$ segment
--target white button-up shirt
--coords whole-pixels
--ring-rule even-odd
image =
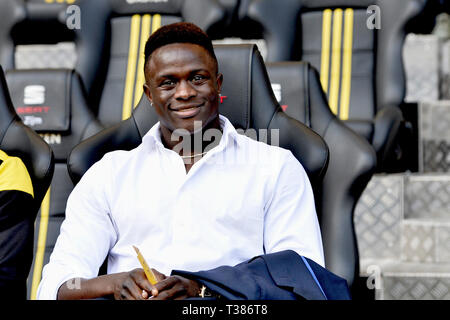
[[[167,275],[174,269],[195,271],[212,269],[222,265],[232,266],[258,255],[290,249],[313,260],[323,266],[324,260],[321,236],[311,186],[303,167],[288,150],[256,141],[238,133],[226,117],[219,116],[223,135],[219,144],[213,148],[186,173],[184,162],[178,153],[162,146],[159,122],[151,128],[138,147],[130,151],[116,151],[108,153],[87,171],[68,198],[65,219],[49,262],[43,269],[43,277],[38,289],[38,299],[55,299],[59,288],[65,281],[78,277],[89,279],[96,277],[104,259],[108,257],[108,274],[129,271],[140,266],[132,245],[138,246],[149,266]]]

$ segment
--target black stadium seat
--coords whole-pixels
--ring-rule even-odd
[[[14,70],[6,72],[6,77],[15,109],[26,125],[38,132],[51,147],[55,157],[55,170],[49,191],[46,196],[45,205],[42,206],[36,222],[35,247],[35,257],[28,283],[29,297],[34,299],[41,276],[42,267],[47,263],[59,233],[60,225],[64,219],[66,202],[73,185],[68,175],[66,162],[71,149],[81,141],[103,129],[96,119],[86,103],[85,91],[79,75],[72,70],[66,69],[30,70]]]
[[[1,18],[0,23],[0,62],[6,71],[21,68],[18,62],[22,61],[16,47],[23,45],[54,45],[64,43],[73,45],[64,54],[69,52],[75,56],[72,66],[61,60],[65,55],[59,55],[56,62],[48,55],[34,57],[31,55],[26,62],[27,68],[40,68],[43,61],[49,64],[57,64],[56,68],[68,67],[73,68],[80,74],[87,91],[88,101],[93,105],[98,104],[96,94],[101,88],[104,82],[96,75],[102,57],[95,42],[101,40],[95,39],[96,33],[92,32],[93,38],[88,34],[82,40],[79,36],[78,30],[68,25],[68,20],[75,12],[66,9],[72,5],[78,5],[81,0],[1,0],[0,5]],[[96,29],[95,19],[86,21],[84,26],[92,31]]]
[[[359,257],[353,220],[355,206],[376,168],[376,155],[370,144],[363,138],[350,129],[331,112],[320,83],[318,72],[308,62],[276,62],[266,64],[270,79],[273,85],[279,90],[276,95],[283,109],[290,116],[305,124],[321,135],[329,147],[330,155],[329,165],[319,192],[320,197],[317,204],[325,254],[325,265],[331,271],[347,280],[350,288],[354,289],[355,282],[359,277]]]
[[[242,25],[239,19],[239,12],[243,6],[245,7],[248,0],[217,0],[223,8],[225,12],[225,17],[220,24],[213,28],[210,28],[207,32],[211,39],[219,39],[236,36],[238,34],[242,35],[245,34],[247,26],[244,26],[244,29],[242,29]]]
[[[4,0],[0,2],[0,10],[2,19],[0,21],[0,61],[5,71],[17,68],[16,62],[16,47],[20,45],[33,45],[40,44],[44,45],[55,44],[59,42],[74,42],[78,41],[75,33],[73,29],[69,29],[66,22],[66,10],[69,4],[60,2],[49,3],[47,0]]]
[[[9,94],[2,68],[0,66],[0,148],[10,156],[19,157],[25,165],[32,181],[34,193],[34,206],[30,212],[23,214],[23,217],[28,220],[31,231],[24,232],[30,237],[23,239],[24,243],[23,248],[25,256],[29,257],[28,265],[23,267],[28,269],[31,267],[33,250],[33,226],[40,206],[50,184],[54,171],[54,157],[51,149],[40,136],[28,127],[24,125],[19,117],[16,113]],[[25,296],[25,287],[17,289]],[[1,296],[5,296],[4,292]]]
[[[143,95],[142,86],[144,82],[143,72],[144,54],[143,54],[145,43],[151,33],[161,26],[182,20],[195,23],[205,31],[212,29],[224,19],[225,15],[222,7],[214,0],[179,0],[147,2],[118,0],[102,0],[88,1],[80,1],[81,17],[81,28],[78,32],[83,43],[96,47],[96,53],[102,56],[95,56],[98,79],[105,79],[101,94],[97,116],[104,125],[111,125],[129,117]],[[82,56],[81,59],[91,59],[91,56]]]
[[[376,150],[378,161],[378,171],[388,170],[391,163],[398,160],[399,154],[395,154],[396,142],[402,121],[401,107],[405,94],[405,78],[402,60],[402,48],[408,25],[425,7],[426,0],[284,0],[277,1],[264,0],[252,0],[244,17],[258,23],[262,32],[261,37],[266,40],[268,53],[267,61],[307,61],[320,71],[320,78],[332,111],[349,126],[368,140]],[[376,16],[377,9],[380,9],[380,15]]]

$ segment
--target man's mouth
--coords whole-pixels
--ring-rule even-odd
[[[196,116],[200,111],[201,106],[203,106],[203,104],[199,105],[195,105],[184,106],[176,108],[169,108],[169,110],[173,112],[176,115],[181,118],[190,118]]]

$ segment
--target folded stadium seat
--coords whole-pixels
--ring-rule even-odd
[[[74,68],[76,64],[76,56],[75,43],[79,41],[74,31],[68,28],[66,21],[66,10],[69,3],[75,3],[74,0],[55,1],[45,0],[2,0],[0,4],[0,10],[2,18],[0,22],[0,62],[6,71],[16,69],[45,68]],[[89,65],[83,68],[88,69]],[[85,77],[88,81],[90,77]]]
[[[239,34],[239,35],[246,32],[241,29],[242,25],[239,16],[240,16],[239,12],[243,6],[246,7],[248,6],[248,0],[217,0],[223,8],[225,12],[225,18],[221,21],[221,25],[217,27],[207,31],[211,39],[220,39],[229,37],[233,37]],[[260,51],[261,53],[261,48],[258,48]]]
[[[25,20],[14,25],[11,34],[12,39],[15,45],[14,58],[14,63],[10,69],[56,68],[75,68],[77,61],[77,57],[79,45],[79,40],[75,32],[75,21],[73,11],[69,8],[72,4],[76,4],[78,0],[19,0],[25,3],[26,16]],[[79,73],[84,75],[84,71]]]
[[[305,124],[323,137],[329,148],[330,154],[329,164],[319,193],[321,197],[317,205],[322,232],[326,266],[329,270],[346,279],[351,289],[355,292],[353,284],[359,277],[359,256],[353,219],[355,206],[376,168],[376,155],[371,145],[362,137],[349,128],[331,112],[320,83],[320,77],[316,69],[306,62],[293,62],[282,62],[266,63],[267,70],[276,96],[284,111],[290,116]]]
[[[208,31],[208,34],[213,41],[213,44],[244,44],[248,43],[257,45],[258,49],[264,60],[266,59],[267,53],[265,40],[261,39],[262,29],[255,21],[246,18],[246,14],[250,0],[218,0],[220,4],[225,8],[226,16],[221,25],[213,30]]]
[[[64,68],[75,69],[81,76],[87,92],[87,97],[90,105],[97,106],[101,89],[103,85],[103,79],[96,75],[101,72],[102,53],[96,44],[101,43],[100,35],[96,33],[97,27],[95,19],[88,19],[83,23],[83,27],[92,31],[80,37],[81,15],[78,5],[82,0],[1,0],[0,5],[0,11],[2,19],[0,19],[0,62],[6,71],[14,69],[49,68]]]
[[[55,156],[55,170],[49,191],[46,196],[47,206],[42,206],[36,222],[35,253],[35,259],[28,283],[29,297],[34,300],[43,265],[47,263],[59,233],[60,224],[64,218],[65,207],[68,196],[74,187],[68,175],[66,163],[69,154],[72,148],[84,139],[103,129],[86,103],[85,92],[80,77],[75,71],[68,69],[50,69],[46,70],[38,69],[33,70],[14,70],[6,72],[6,76],[12,99],[17,112],[25,124],[40,134],[51,147]]]
[[[29,212],[24,213],[16,212],[29,222],[25,227],[30,229],[22,231],[27,235],[23,240],[23,244],[16,244],[24,250],[24,256],[30,256],[24,260],[28,260],[23,268],[29,271],[32,263],[33,247],[33,227],[39,208],[51,182],[54,171],[54,157],[51,149],[40,136],[28,127],[24,125],[19,117],[16,113],[9,94],[2,68],[0,66],[0,150],[2,150],[12,157],[19,157],[25,165],[32,181],[34,197],[34,203]],[[26,293],[25,283],[20,283],[21,288],[16,288],[25,299]],[[21,278],[20,282],[24,281]]]
[[[74,2],[74,0],[68,0],[55,2],[51,3],[47,0],[4,0],[0,2],[0,10],[2,18],[0,22],[0,61],[5,71],[12,69],[23,68],[31,68],[52,67],[57,63],[57,67],[64,67],[67,65],[59,65],[68,62],[62,61],[64,57],[57,57],[47,54],[49,56],[44,56],[41,47],[36,50],[28,50],[24,53],[21,52],[21,46],[38,45],[46,46],[66,42],[73,42],[77,41],[74,30],[69,28],[66,18],[67,15],[66,10],[69,2]],[[73,57],[68,57],[73,66],[75,62]]]
[[[105,79],[97,114],[100,121],[106,125],[111,125],[129,117],[133,108],[137,106],[143,94],[144,75],[142,71],[144,64],[144,50],[145,44],[150,34],[161,26],[183,20],[195,23],[207,32],[212,30],[221,23],[225,16],[223,9],[215,0],[181,0],[144,2],[140,1],[110,0],[102,0],[88,1],[80,1],[81,21],[80,38],[90,45],[97,47],[97,52],[102,54],[102,63],[106,65],[106,75],[102,75],[99,70],[97,76]]]
[[[276,144],[292,151],[293,155],[301,162],[311,181],[314,190],[319,190],[328,162],[328,148],[324,140],[315,132],[298,121],[290,117],[282,111],[273,94],[264,64],[260,55],[255,46],[249,45],[220,45],[215,47],[215,52],[219,62],[219,68],[224,76],[222,88],[222,103],[219,107],[219,112],[227,117],[239,132],[268,143]],[[74,184],[78,182],[86,171],[106,153],[115,150],[130,150],[136,147],[142,142],[142,138],[158,120],[157,115],[147,99],[142,99],[130,117],[82,142],[73,149],[68,160],[68,170]],[[106,273],[105,264],[101,269],[101,273]]]
[[[426,0],[295,0],[272,1],[268,0],[252,0],[248,7],[246,17],[258,23],[263,31],[261,37],[266,40],[268,53],[267,61],[306,60],[319,70],[322,86],[327,96],[332,111],[349,126],[368,140],[376,150],[378,162],[377,171],[389,171],[399,159],[401,152],[398,148],[398,135],[403,119],[401,109],[405,93],[405,79],[402,58],[402,47],[409,24],[419,14],[426,4]]]
[[[224,27],[220,28],[221,29],[216,31],[220,31],[220,33],[225,34],[231,27],[232,29],[235,24],[238,17],[238,11],[242,0],[218,0],[218,1],[223,8],[225,12],[225,17],[223,20]],[[218,34],[216,35],[209,33],[209,36],[214,38],[219,35]]]
[[[13,32],[16,26],[24,21],[26,17],[26,13],[25,4],[23,0],[5,0],[0,2],[0,11],[1,15],[0,24],[0,65],[2,65],[3,69],[6,70],[14,68],[14,60],[15,44],[15,40],[13,36]]]

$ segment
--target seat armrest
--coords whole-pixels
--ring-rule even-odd
[[[142,140],[135,123],[133,116],[111,127],[105,129],[76,145],[72,150],[67,159],[67,166],[70,178],[75,186],[84,174],[92,165],[98,161],[108,152],[116,150],[130,150],[138,146]]]

